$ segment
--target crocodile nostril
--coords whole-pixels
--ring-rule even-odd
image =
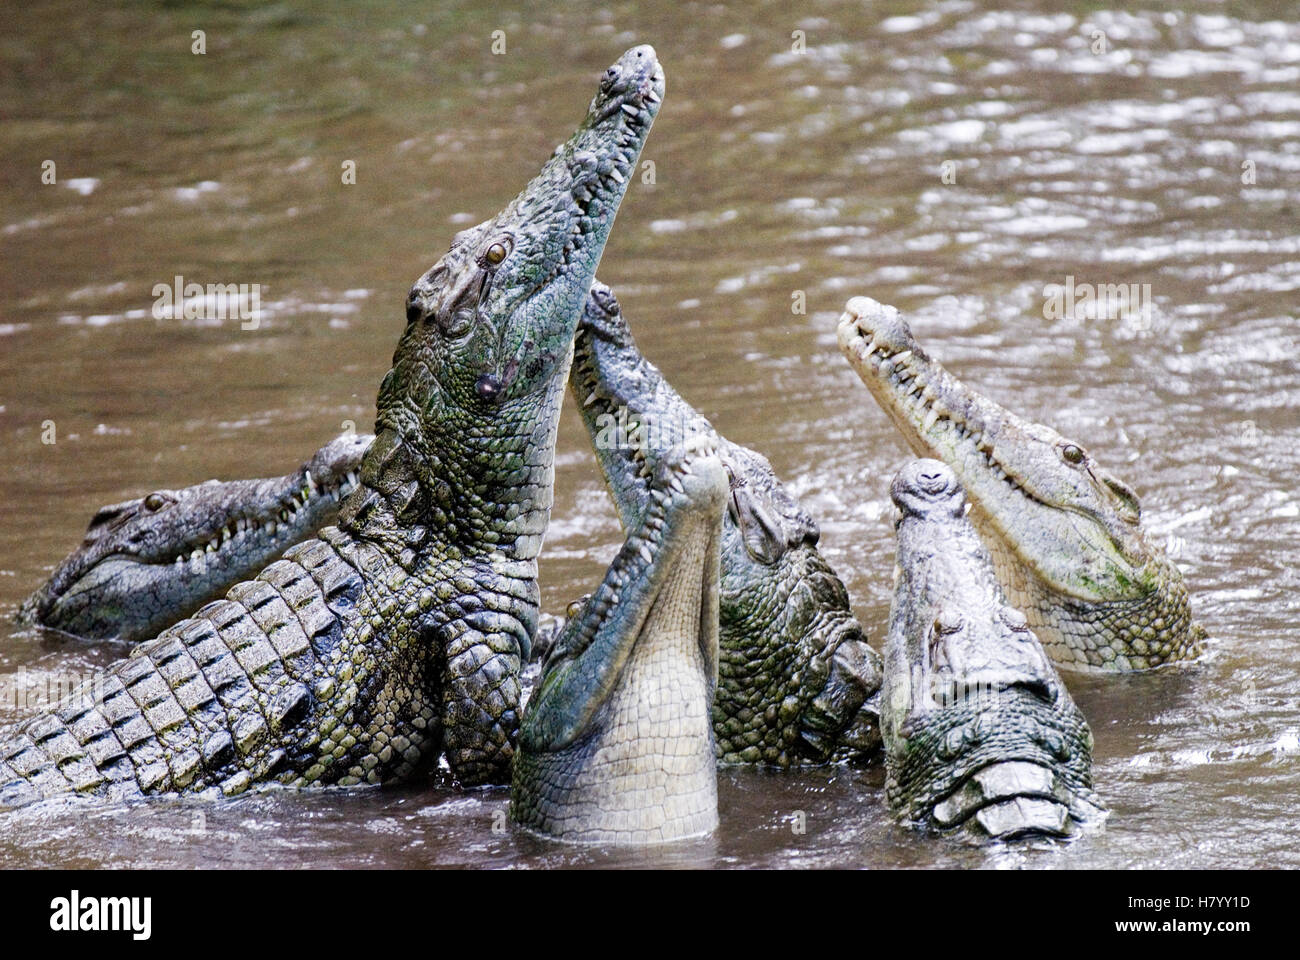
[[[946,486],[946,480],[943,474],[938,472],[927,472],[920,475],[919,481],[921,486],[926,492],[933,493],[937,493],[943,490]]]
[[[418,296],[413,293],[408,299],[406,306],[406,316],[408,323],[414,322],[422,316],[423,309],[421,301]]]

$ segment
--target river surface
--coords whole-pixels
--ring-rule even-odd
[[[643,351],[729,438],[761,450],[821,523],[823,551],[846,582],[857,614],[878,643],[888,615],[893,549],[887,483],[907,457],[893,429],[836,349],[833,327],[846,299],[861,293],[904,310],[921,342],[951,370],[1005,404],[1078,440],[1141,493],[1148,527],[1183,567],[1212,644],[1203,665],[1142,676],[1065,679],[1096,734],[1095,784],[1112,811],[1104,831],[1074,843],[973,849],[911,834],[889,819],[880,767],[720,771],[721,827],[711,839],[644,851],[569,850],[504,825],[505,790],[458,793],[446,786],[255,795],[218,803],[48,804],[0,815],[0,866],[467,866],[1300,867],[1300,490],[1300,18],[1293,2],[1152,4],[1131,14],[1071,3],[943,2],[612,5],[537,10],[515,3],[258,5],[6,4],[0,42],[0,653],[1,721],[123,653],[11,625],[14,608],[78,540],[94,508],[165,486],[286,472],[350,422],[371,429],[376,391],[404,323],[404,294],[460,229],[495,213],[580,120],[600,71],[635,41],[655,44],[669,80],[665,105],[646,149],[654,183],[633,182],[600,272],[619,294]],[[576,413],[566,407],[559,438],[555,509],[541,564],[544,606],[553,612],[597,582],[621,538]],[[261,321],[153,319],[153,287],[179,275],[192,282],[261,284]],[[1138,283],[1143,310],[1045,311],[1046,286]],[[41,184],[43,161],[54,160],[57,183]]]

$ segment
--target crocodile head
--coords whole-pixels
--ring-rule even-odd
[[[973,503],[972,518],[989,546],[1000,580],[1015,604],[1023,608],[1050,655],[1067,669],[1123,672],[1199,656],[1203,631],[1192,622],[1186,588],[1178,568],[1142,532],[1139,498],[1132,489],[1102,468],[1084,447],[1046,426],[1024,420],[957,380],[920,347],[897,311],[862,296],[850,300],[838,328],[839,343],[849,361],[916,454],[941,459],[953,469]]]
[[[24,602],[18,618],[89,639],[147,639],[224,592],[233,583],[252,577],[285,550],[335,518],[340,500],[356,486],[356,471],[371,437],[343,435],[323,447],[296,471],[280,478],[223,482],[215,480],[178,490],[157,490],[142,498],[102,507],[92,518],[82,545],[60,563],[46,583]]]
[[[525,189],[497,215],[456,235],[448,252],[413,285],[406,304],[407,324],[378,395],[377,439],[361,468],[362,489],[344,505],[340,525],[353,534],[385,544],[408,565],[432,543],[453,544],[457,551],[530,562],[536,558],[549,514],[555,433],[576,324],[627,184],[661,102],[665,78],[651,46],[631,48],[605,72],[583,122]]]
[[[893,482],[891,495],[901,514],[897,527],[896,583],[885,650],[885,673],[881,717],[887,769],[886,791],[892,805],[910,822],[974,839],[1007,839],[1028,835],[1068,836],[1099,820],[1103,812],[1091,786],[1091,734],[1023,615],[1006,603],[983,545],[966,517],[966,499],[954,471],[938,461],[923,458],[906,465]]]
[[[699,437],[663,454],[652,473],[645,505],[597,590],[574,608],[542,666],[540,680],[523,717],[512,782],[512,817],[531,829],[569,841],[614,844],[666,842],[707,833],[718,824],[716,775],[711,711],[718,671],[718,580],[721,521],[728,495],[727,477],[711,442]]]
[[[719,436],[708,421],[687,404],[639,352],[612,291],[598,281],[592,286],[578,331],[570,382],[624,528],[634,528],[649,499],[650,478],[664,453],[690,437],[704,436],[714,443],[731,482],[722,532],[720,606],[721,652],[720,683],[714,711],[719,757],[725,762],[761,762],[782,765],[871,752],[880,744],[873,699],[880,682],[878,659],[850,611],[845,587],[817,551],[818,526],[778,481],[766,458]]]

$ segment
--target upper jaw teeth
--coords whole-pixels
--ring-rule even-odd
[[[217,554],[229,542],[242,539],[249,531],[260,531],[273,536],[280,532],[281,527],[288,527],[298,514],[314,497],[323,494],[336,502],[358,485],[358,473],[354,470],[349,472],[335,485],[321,485],[308,473],[303,487],[292,495],[288,506],[281,507],[275,516],[264,521],[241,516],[231,521],[220,529],[212,538],[188,553],[179,554],[173,562],[178,566],[187,563],[205,569],[211,556]]]

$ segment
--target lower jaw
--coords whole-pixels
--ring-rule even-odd
[[[1019,760],[1011,760],[985,766],[971,775],[951,794],[931,807],[926,820],[937,831],[975,841],[1008,840],[1037,837],[1060,838],[1071,837],[1080,832],[1082,824],[1074,809],[1079,803],[1071,786],[1055,771],[1038,764]]]
[[[667,727],[651,737],[642,733],[612,738],[601,734],[554,753],[521,752],[516,756],[510,809],[514,820],[532,832],[570,843],[624,846],[660,844],[709,835],[718,825],[716,754],[706,712],[692,717],[689,712],[677,718],[683,736],[674,738]]]
[[[674,771],[668,778],[657,777],[654,769],[625,783],[602,781],[565,783],[562,796],[546,796],[544,783],[564,783],[563,771],[552,770],[541,774],[543,789],[527,797],[516,790],[512,799],[512,817],[531,832],[569,843],[614,846],[641,846],[674,842],[709,835],[718,825],[716,774],[711,751],[697,772]],[[678,764],[685,758],[671,758]]]
[[[987,806],[966,821],[957,829],[960,834],[975,841],[993,840],[1008,841],[1040,837],[1061,839],[1075,835],[1079,830],[1071,817],[1068,806],[1038,797],[1012,797]]]
[[[658,810],[644,819],[638,816],[639,811],[627,811],[627,817],[614,813],[603,813],[597,818],[586,820],[579,819],[561,825],[518,817],[518,822],[529,832],[566,843],[605,846],[651,846],[701,838],[711,835],[718,825],[715,794],[707,797],[691,798],[678,798],[679,804],[667,805],[666,810]]]

